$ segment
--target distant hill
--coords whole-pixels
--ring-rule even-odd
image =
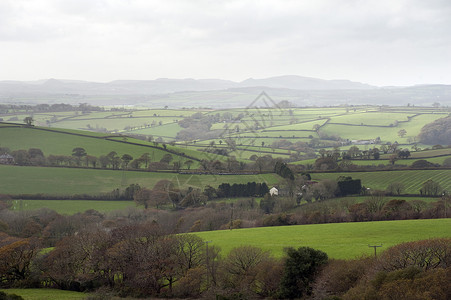
[[[253,87],[257,86],[275,88],[283,88],[301,90],[332,90],[355,89],[373,89],[377,87],[357,82],[353,82],[348,80],[326,80],[314,78],[289,75],[283,76],[273,77],[262,79],[254,79],[250,78],[240,83],[240,87]]]
[[[368,104],[375,105],[431,105],[436,102],[444,106],[451,105],[451,85],[421,85],[410,87],[377,87],[362,83],[345,80],[327,80],[291,75],[258,79],[247,79],[241,82],[217,79],[176,79],[162,78],[154,80],[118,80],[105,83],[71,80],[52,79],[27,82],[15,81],[0,81],[0,103],[63,103],[76,104],[85,102],[95,105],[141,105],[153,107],[165,106],[176,107],[211,106],[215,100],[215,107],[243,107],[250,103],[263,91],[276,100],[288,100],[299,106],[314,105]]]
[[[83,81],[50,79],[43,81],[28,82],[12,81],[0,81],[0,94],[7,93],[57,93],[98,94],[112,95],[119,94],[162,94],[185,91],[208,91],[242,87],[255,87],[282,88],[308,90],[357,89],[363,89],[376,88],[371,86],[356,82],[352,82],[347,80],[325,80],[291,75],[287,76],[272,77],[263,79],[248,79],[241,82],[235,82],[227,80],[215,79],[177,79],[161,78],[154,80],[118,80],[106,83],[102,83]]]

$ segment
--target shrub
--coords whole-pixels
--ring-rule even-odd
[[[317,279],[314,286],[314,292],[315,298],[323,299],[327,296],[333,295],[338,296],[342,295],[355,286],[364,276],[373,265],[374,259],[370,258],[361,258],[363,259],[351,260],[331,260],[323,269]]]
[[[451,266],[451,238],[439,238],[435,239],[431,239],[404,243],[392,247],[383,252],[379,259],[379,268],[382,270],[389,271],[401,269],[413,266],[421,268],[425,270],[439,268],[439,267],[443,268]]]

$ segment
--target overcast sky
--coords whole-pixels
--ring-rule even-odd
[[[218,78],[239,81],[249,78],[262,78],[281,75],[297,75],[327,79],[348,79],[376,85],[407,85],[429,83],[451,84],[451,0],[318,0],[276,1],[158,0],[0,0],[0,80],[33,80],[50,78],[86,80],[104,82],[119,79],[192,78]]]

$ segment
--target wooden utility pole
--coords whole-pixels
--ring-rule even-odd
[[[381,245],[368,245],[368,247],[373,247],[374,249],[374,254],[376,258],[377,256],[377,250],[375,250],[379,247],[382,247],[382,243]]]
[[[205,241],[206,245],[206,261],[207,275],[206,273],[207,277],[207,289],[209,286],[209,275],[210,271],[209,266],[209,251],[208,244],[212,242],[211,240],[209,241]]]
[[[230,222],[229,229],[232,230],[233,228],[233,213],[234,207],[232,202],[231,205],[231,211]]]
[[[444,208],[445,218],[447,218],[447,206],[448,198],[450,198],[450,197],[445,190],[442,194],[442,198],[444,202]]]

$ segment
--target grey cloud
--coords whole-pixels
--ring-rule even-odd
[[[80,61],[98,62],[100,66],[118,62],[118,70],[143,65],[150,69],[157,69],[153,73],[139,72],[143,74],[152,74],[176,71],[187,74],[195,69],[205,73],[214,66],[218,72],[241,73],[264,70],[268,76],[273,72],[282,73],[305,72],[316,69],[332,70],[331,64],[338,67],[361,69],[362,60],[370,69],[373,57],[376,61],[389,60],[394,63],[401,58],[406,63],[444,67],[450,62],[450,57],[445,50],[451,47],[451,0],[370,0],[366,1],[348,0],[339,1],[331,0],[300,1],[244,0],[216,1],[210,0],[43,0],[37,1],[15,0],[0,1],[0,47],[18,47],[15,42],[40,44],[41,47],[31,47],[29,51],[43,49],[47,43],[59,51],[62,58],[70,55],[75,62]],[[378,72],[380,66],[373,64],[374,71]],[[84,51],[74,51],[78,47],[85,47]],[[437,53],[445,53],[439,59]],[[307,73],[299,75],[316,75]]]

